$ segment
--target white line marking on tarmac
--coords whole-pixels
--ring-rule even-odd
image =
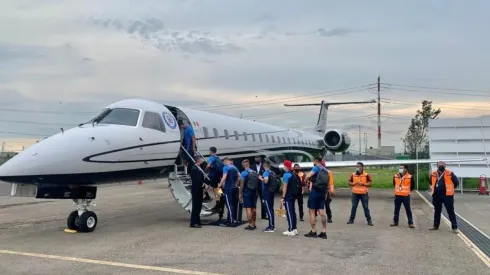
[[[195,275],[226,275],[222,274],[205,272],[186,270],[154,266],[139,265],[115,262],[104,261],[73,257],[61,256],[44,254],[21,252],[17,251],[5,250],[0,250],[0,254],[21,256],[34,257],[48,259],[53,259],[57,260],[84,263],[103,265],[121,267],[136,269],[152,271],[159,271],[173,273]]]
[[[463,241],[477,256],[479,258],[490,268],[490,258],[477,247],[476,244],[471,241],[463,232],[459,231],[458,235]],[[434,208],[434,206],[417,190],[415,190],[418,195],[427,203],[430,208]],[[448,226],[451,227],[451,224],[449,220],[445,216],[441,214],[442,219],[443,219]],[[469,223],[472,226],[476,229],[481,232],[479,229],[478,229],[473,225]]]

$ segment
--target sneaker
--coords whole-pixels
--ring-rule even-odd
[[[327,234],[324,232],[320,232],[322,233],[318,234],[319,239],[320,238],[327,239]]]
[[[243,229],[247,230],[252,230],[256,229],[252,226],[249,225]]]
[[[317,238],[317,234],[314,232],[311,231],[303,236],[308,237]]]
[[[397,226],[398,226],[398,223],[393,223],[389,225],[392,227]]]
[[[286,231],[282,233],[284,234],[282,235],[289,236],[295,236],[294,232],[290,231]]]
[[[328,223],[332,223],[332,219],[330,218],[328,219],[327,220]]]
[[[297,229],[294,229],[293,231],[294,235],[298,235],[299,234]]]
[[[452,229],[452,231],[454,234],[458,234],[459,232],[460,231],[456,228],[454,229]]]
[[[355,222],[352,220],[350,220],[346,223],[349,224],[353,224]]]
[[[275,232],[275,229],[270,227],[268,227],[263,231],[269,233]]]
[[[412,224],[407,225],[410,227],[408,228],[412,228],[412,229],[416,227]]]
[[[367,224],[369,226],[373,226],[373,225],[372,221],[368,221]]]

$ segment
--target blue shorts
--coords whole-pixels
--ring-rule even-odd
[[[325,207],[325,193],[321,193],[313,189],[309,192],[308,203],[307,201],[307,206],[309,209],[320,210],[324,209]]]
[[[251,192],[244,192],[243,195],[243,208],[256,208],[257,202],[257,198],[255,193]]]

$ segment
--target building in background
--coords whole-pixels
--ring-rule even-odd
[[[484,117],[449,119],[441,119],[431,120],[429,124],[429,147],[431,159],[486,158],[489,156],[490,142],[490,116],[482,116]],[[490,178],[490,167],[487,161],[455,164],[447,164],[447,168],[455,172],[456,175],[461,178],[478,178],[483,174]],[[436,164],[432,164],[432,170],[436,169]]]

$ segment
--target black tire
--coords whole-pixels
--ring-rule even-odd
[[[73,230],[79,231],[78,221],[79,219],[78,211],[75,211],[71,212],[67,219],[67,225],[68,229]]]
[[[90,211],[86,211],[80,215],[79,221],[79,225],[80,231],[85,233],[92,232],[94,231],[97,225],[97,216],[94,212]]]

